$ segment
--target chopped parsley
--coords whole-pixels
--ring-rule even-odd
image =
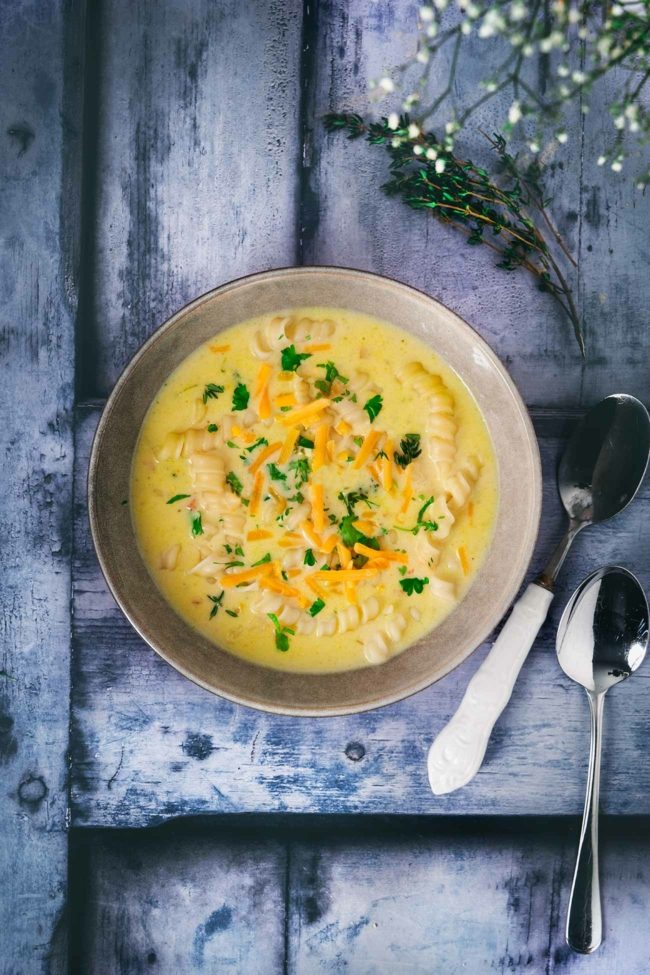
[[[413,534],[414,536],[418,534],[420,530],[431,531],[438,531],[438,526],[437,522],[423,518],[429,506],[435,501],[434,496],[430,496],[418,512],[417,516],[416,523],[412,528],[406,528],[399,526],[394,526],[395,529]]]
[[[309,478],[311,472],[310,461],[306,458],[302,458],[290,462],[288,466],[290,470],[294,470],[295,482],[296,488],[300,488]]]
[[[318,368],[325,368],[325,379],[316,380],[314,384],[317,389],[325,395],[329,396],[331,392],[333,382],[337,379],[344,384],[348,383],[348,378],[342,375],[332,361],[318,364]]]
[[[217,424],[215,423],[209,423],[207,427],[208,432],[212,433],[217,432],[219,428]]]
[[[247,409],[249,401],[250,395],[249,391],[244,383],[238,383],[233,392],[232,403],[232,411],[242,411]]]
[[[271,562],[271,554],[267,552],[264,556],[257,561],[252,563],[252,567],[254,567],[267,563]]]
[[[204,404],[207,404],[208,399],[217,399],[220,394],[224,392],[224,386],[218,385],[213,383],[209,383],[205,385],[202,399]]]
[[[239,546],[239,545],[235,547],[235,554],[240,555],[238,556],[244,557],[244,552],[241,546]]]
[[[299,435],[297,442],[297,446],[309,449],[313,449],[314,445],[314,441],[309,439],[302,435]]]
[[[181,500],[189,498],[191,496],[188,494],[176,494],[166,502],[169,505],[173,504]]]
[[[408,433],[404,437],[400,442],[400,447],[401,453],[395,450],[394,455],[395,462],[401,467],[404,468],[414,460],[421,454],[420,439],[420,434]]]
[[[261,437],[248,447],[245,448],[245,451],[249,453],[256,449],[259,446],[264,445],[268,445],[268,441],[265,437]]]
[[[353,523],[358,517],[353,513],[344,517],[340,523],[339,529],[342,540],[346,547],[351,548],[358,542],[370,548],[377,550],[379,549],[379,545],[376,539],[364,535],[355,527]],[[364,556],[355,555],[355,566],[357,561],[363,559],[362,565],[367,560]]]
[[[300,365],[302,361],[311,357],[311,353],[298,353],[296,350],[293,344],[281,350],[281,363],[283,371],[296,371]]]
[[[305,553],[304,560],[304,564],[310,566],[314,566],[316,563],[316,559],[313,552],[311,548],[308,548]]]
[[[417,578],[413,577],[400,580],[400,586],[407,595],[410,596],[414,593],[418,594],[422,593],[425,585],[429,582],[429,578]]]
[[[209,620],[216,616],[221,606],[221,604],[225,594],[225,591],[222,591],[218,596],[208,595],[207,597],[213,605],[209,616]]]
[[[322,599],[318,598],[311,606],[309,609],[309,614],[314,617],[320,613],[325,606],[325,603]]]
[[[347,508],[348,514],[353,515],[354,511],[355,505],[362,501],[366,503],[369,508],[377,505],[377,503],[370,500],[365,492],[357,491],[348,492],[346,495],[341,490],[337,497]]]
[[[226,476],[225,480],[231,488],[234,493],[240,496],[242,492],[243,488],[243,484],[237,476],[234,471],[230,471]]]
[[[354,442],[356,446],[361,447],[363,443],[363,437],[359,436],[354,436],[353,438],[353,442]]]
[[[226,609],[225,611],[227,615],[228,615],[234,618],[237,618],[239,614],[238,613],[237,611],[229,610],[231,609]]]
[[[202,523],[202,517],[200,511],[199,513],[193,514],[191,520],[191,532],[194,537],[204,534]]]
[[[283,626],[280,622],[276,614],[272,613],[268,613],[267,615],[274,625],[275,631],[275,644],[277,649],[282,652],[287,652],[289,649],[289,635],[294,635],[295,630],[291,628]]]
[[[378,394],[371,398],[364,404],[363,408],[368,414],[371,423],[373,422],[377,415],[381,412],[383,405],[382,395]]]
[[[279,469],[275,463],[270,463],[266,465],[270,476],[272,480],[282,481],[286,481],[287,475]]]

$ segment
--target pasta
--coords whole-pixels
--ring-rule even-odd
[[[476,405],[453,373],[417,340],[386,324],[359,314],[331,309],[297,309],[263,317],[229,328],[189,357],[165,384],[146,417],[134,459],[131,502],[136,533],[147,565],[168,599],[196,628],[232,652],[266,666],[294,670],[330,671],[380,664],[437,625],[466,593],[488,545],[497,502],[496,471],[487,431]]]

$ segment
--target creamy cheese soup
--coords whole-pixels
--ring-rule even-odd
[[[331,308],[295,308],[252,320],[224,330],[182,362],[158,393],[143,423],[133,462],[131,508],[138,543],[149,571],[171,605],[192,626],[229,652],[267,667],[302,672],[334,672],[382,663],[437,626],[467,592],[489,545],[497,506],[497,472],[491,441],[478,407],[458,376],[426,345],[396,327],[356,312]]]

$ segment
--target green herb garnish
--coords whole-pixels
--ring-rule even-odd
[[[300,434],[297,441],[297,446],[309,449],[313,449],[314,445],[314,441],[307,438]]]
[[[307,458],[302,458],[290,462],[288,467],[295,472],[294,474],[296,481],[295,487],[300,488],[309,478],[311,470],[310,463]]]
[[[383,405],[382,395],[378,394],[371,398],[364,404],[363,408],[368,414],[371,423],[373,422],[377,415],[381,412]]]
[[[209,383],[205,385],[202,399],[204,404],[207,404],[208,399],[217,399],[220,394],[224,392],[224,386],[218,385],[213,383]]]
[[[325,606],[325,603],[322,599],[318,598],[311,606],[309,609],[309,614],[314,617],[320,613]]]
[[[191,532],[194,537],[204,534],[202,523],[202,518],[201,513],[197,513],[192,515],[191,522]]]
[[[209,423],[207,427],[208,432],[212,433],[217,432],[219,428],[217,424],[215,423]]]
[[[266,465],[272,480],[286,481],[287,475],[278,468],[276,464],[272,463]]]
[[[235,554],[240,555],[238,556],[244,557],[244,552],[241,546],[239,546],[239,545],[235,547]]]
[[[250,395],[249,391],[244,383],[238,383],[233,392],[232,403],[232,411],[242,411],[247,409],[249,401]]]
[[[252,567],[254,567],[267,563],[271,562],[271,553],[267,553],[256,562],[252,563]]]
[[[337,379],[342,383],[345,384],[349,381],[347,377],[343,376],[332,361],[318,364],[318,368],[325,368],[325,379],[316,380],[314,384],[316,388],[326,396],[330,395],[333,382]]]
[[[296,371],[300,365],[302,361],[311,357],[311,354],[307,353],[298,353],[293,344],[281,350],[281,363],[283,371]]]
[[[166,502],[169,505],[173,504],[181,500],[189,498],[191,496],[188,494],[176,494]]]
[[[230,471],[226,476],[225,480],[231,488],[234,493],[240,496],[242,492],[243,488],[243,484],[237,476],[234,471]]]
[[[418,594],[422,593],[425,585],[429,582],[428,578],[414,578],[403,579],[399,581],[400,586],[407,595],[410,596],[414,593]]]
[[[311,548],[308,548],[305,553],[304,560],[304,564],[310,566],[314,566],[316,563],[316,559],[313,552]]]
[[[239,614],[237,613],[239,612],[231,610],[226,608],[225,612],[230,616],[234,618],[237,618]]]
[[[395,462],[401,467],[404,468],[414,460],[421,454],[420,439],[420,434],[408,433],[400,442],[400,447],[401,453],[395,450],[394,455]]]
[[[277,649],[282,652],[287,652],[289,649],[289,635],[294,635],[295,630],[291,628],[283,626],[280,622],[276,614],[272,613],[268,613],[267,615],[274,625],[275,631],[275,644]]]
[[[222,591],[218,596],[208,595],[207,597],[213,604],[209,617],[211,619],[216,616],[221,606],[221,604],[225,594],[225,591]]]
[[[248,447],[245,448],[245,451],[249,453],[251,452],[259,446],[264,445],[268,445],[268,441],[265,437],[261,437]]]

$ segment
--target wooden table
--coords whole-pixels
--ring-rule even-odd
[[[577,302],[585,317],[589,357],[582,362],[567,324],[522,275],[493,271],[489,254],[377,192],[387,165],[381,151],[325,135],[319,117],[331,107],[364,111],[367,80],[400,60],[411,44],[415,6],[403,0],[237,0],[67,0],[2,0],[2,200],[1,338],[9,373],[0,390],[4,471],[0,536],[5,640],[0,668],[0,876],[0,973],[63,972],[68,938],[74,970],[103,973],[284,972],[418,973],[515,971],[644,974],[650,971],[648,819],[650,815],[650,666],[609,699],[603,775],[605,943],[590,960],[567,953],[562,934],[586,770],[588,731],[586,699],[560,672],[553,653],[554,632],[565,598],[586,572],[608,561],[623,562],[650,584],[650,559],[643,531],[650,508],[649,488],[617,521],[583,535],[570,555],[555,605],[493,738],[482,774],[458,794],[435,799],[426,782],[424,755],[433,736],[452,713],[487,646],[439,684],[400,704],[373,713],[328,721],[270,717],[221,701],[183,679],[143,644],[118,612],[98,570],[87,528],[85,482],[89,447],[103,401],[130,356],[157,325],[191,298],[229,279],[274,266],[333,263],[381,272],[425,290],[469,320],[507,364],[533,414],[544,461],[545,494],[542,530],[531,574],[546,558],[562,527],[553,470],[568,429],[583,408],[609,392],[626,390],[647,399],[650,341],[645,319],[650,301],[648,198],[596,167],[602,129],[596,113],[575,117],[571,140],[554,165],[550,182],[564,232],[579,259]],[[458,75],[465,86],[482,76],[481,47]]]

